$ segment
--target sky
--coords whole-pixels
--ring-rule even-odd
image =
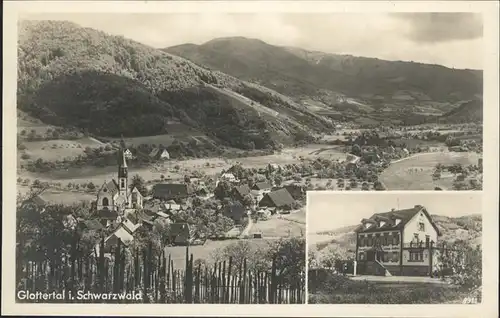
[[[132,13],[41,13],[20,16],[25,19],[46,19],[71,21],[85,27],[90,27],[115,35],[120,35],[157,48],[163,48],[186,43],[201,44],[215,38],[224,37],[240,36],[259,39],[273,45],[300,47],[304,49],[321,51],[329,53],[346,54],[392,60],[401,60],[444,65],[448,67],[461,68],[482,69],[483,22],[481,14],[467,13],[281,13],[174,13],[170,14]]]
[[[389,212],[392,208],[401,209],[411,208],[419,204],[424,206],[431,215],[436,215],[452,217],[457,217],[474,214],[481,214],[482,198],[481,192],[412,192],[404,193],[398,192],[394,193],[388,192],[364,192],[338,193],[328,192],[310,192],[308,196],[307,217],[307,221],[308,233],[314,233],[319,231],[334,230],[345,226],[356,225],[360,223],[361,219],[371,217],[374,213]]]

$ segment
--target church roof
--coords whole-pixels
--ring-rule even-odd
[[[117,183],[114,179],[110,181],[106,183],[105,183],[103,187],[106,187],[111,193],[113,195],[119,192],[119,188]]]

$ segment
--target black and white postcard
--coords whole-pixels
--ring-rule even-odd
[[[2,307],[8,313],[177,315],[212,314],[284,316],[311,315],[405,315],[409,304],[421,304],[420,316],[491,313],[498,293],[489,282],[497,282],[498,160],[498,7],[494,2],[190,1],[7,1],[4,7],[3,72],[3,234]],[[442,304],[439,313],[425,309],[431,304]],[[367,312],[365,304],[383,304]]]

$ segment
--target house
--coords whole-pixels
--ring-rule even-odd
[[[170,159],[170,155],[166,149],[157,148],[153,148],[151,152],[150,151],[149,156],[151,159],[160,160],[166,160]]]
[[[137,228],[138,227],[143,226],[147,228],[148,230],[152,230],[156,214],[153,216],[148,215],[145,211],[141,210],[137,210],[127,216],[127,220],[133,224],[134,225],[130,225],[135,229],[130,232],[134,233]],[[126,225],[131,224],[127,222]],[[121,224],[124,224],[126,221],[125,221]],[[131,229],[133,228],[128,228]]]
[[[220,180],[222,180],[227,181],[231,183],[235,183],[239,182],[235,175],[229,172],[228,172],[221,174]]]
[[[131,208],[142,209],[143,205],[143,197],[136,187],[130,189],[128,182],[128,169],[124,149],[118,151],[118,180],[114,179],[108,182],[106,182],[102,185],[97,194],[97,198],[95,204],[97,211],[107,210],[108,211],[115,211],[117,215],[123,215],[124,209]],[[110,213],[104,213],[102,214],[110,215]]]
[[[237,186],[233,188],[232,192],[232,196],[234,199],[239,201],[242,202],[245,196],[249,195],[251,193],[251,189],[250,188],[247,184],[242,184],[244,185]]]
[[[115,210],[102,209],[97,211],[97,216],[99,219],[102,225],[107,228],[108,227],[118,220],[120,216],[118,212]]]
[[[356,244],[356,259],[358,263],[357,272],[361,274],[390,276],[394,275],[415,276],[430,276],[437,263],[436,251],[434,248],[441,233],[425,207],[416,204],[413,208],[398,210],[394,209],[388,212],[374,214],[370,218],[361,220],[361,224],[356,230],[357,239]]]
[[[176,184],[171,183],[167,184],[158,184],[154,185],[153,190],[153,198],[166,201],[171,200],[177,201],[182,200],[188,198],[191,194],[191,188],[186,184]]]
[[[294,200],[301,200],[305,198],[306,196],[306,192],[305,187],[295,184],[292,184],[282,187],[288,191]]]
[[[104,243],[105,247],[105,252],[107,253],[112,252],[112,249],[116,247],[118,244],[119,239],[124,246],[129,246],[130,244],[134,239],[133,235],[130,232],[126,227],[121,224],[120,224],[113,233],[106,238],[105,239]]]
[[[79,222],[77,228],[80,230],[86,230],[95,231],[99,231],[104,229],[104,227],[99,220],[95,219],[90,219],[92,220],[83,220]]]
[[[363,161],[367,163],[378,162],[382,159],[381,158],[380,155],[375,152],[369,152],[367,151],[362,154]]]
[[[233,202],[226,205],[223,209],[223,215],[227,217],[232,219],[235,223],[235,224],[239,224],[243,223],[244,219],[248,217],[248,213],[246,208],[239,202]]]
[[[285,189],[281,189],[264,194],[262,200],[260,200],[259,205],[261,207],[273,207],[281,209],[291,209],[292,205],[295,201],[288,191]]]
[[[272,211],[270,209],[264,208],[260,208],[256,213],[259,218],[264,220],[269,218],[272,214]]]
[[[272,191],[272,185],[268,182],[257,182],[252,186],[252,190],[255,190],[259,192],[259,194],[263,195]]]
[[[187,223],[174,223],[172,224],[171,224],[169,236],[169,241],[175,244],[176,245],[188,245],[192,240],[192,233],[190,225]]]
[[[346,157],[345,164],[346,162],[346,168],[349,169],[353,169],[359,166],[360,161],[360,157],[357,156],[352,154],[348,154]]]

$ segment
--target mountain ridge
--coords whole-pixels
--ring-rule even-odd
[[[216,70],[210,70],[185,59],[120,36],[113,36],[101,31],[82,27],[72,22],[43,20],[24,20],[19,22],[18,57],[18,107],[50,124],[66,125],[70,123],[79,128],[105,136],[138,136],[168,133],[168,121],[177,120],[212,137],[223,141],[230,146],[247,149],[276,147],[281,143],[288,144],[309,138],[312,132],[330,128],[332,123],[325,119],[284,100],[279,94],[267,88],[260,87]],[[278,107],[294,111],[279,118],[264,116],[252,103],[261,105],[261,109]],[[238,97],[257,90],[262,96],[260,102]],[[230,97],[208,87],[215,86],[234,92]],[[306,117],[306,121],[298,120],[298,115]],[[261,135],[253,132],[264,131]]]
[[[351,98],[360,103],[366,103],[377,109],[390,107],[395,110],[411,107],[438,107],[436,103],[448,103],[450,109],[457,103],[473,99],[482,94],[482,70],[454,69],[442,65],[400,61],[391,61],[374,58],[335,54],[290,47],[275,46],[258,40],[241,37],[226,37],[212,40],[199,45],[177,45],[163,50],[208,67],[269,88],[291,97],[298,102],[311,99],[323,104],[325,108],[332,108],[342,111],[341,105],[346,98]]]

